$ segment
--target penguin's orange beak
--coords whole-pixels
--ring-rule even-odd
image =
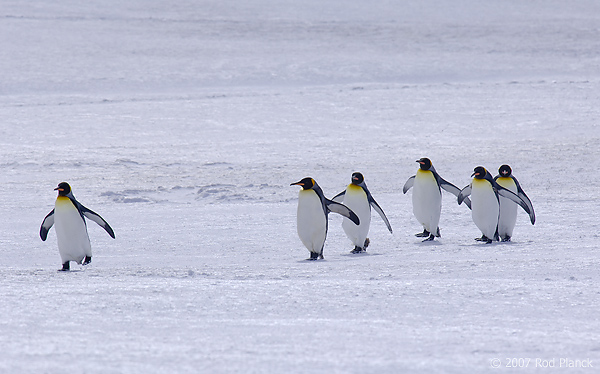
[[[291,183],[290,186],[296,185],[303,186],[304,186],[304,183],[300,182],[294,182],[296,183]]]
[[[65,190],[63,189],[58,187],[53,190],[58,191],[60,191],[61,192]]]

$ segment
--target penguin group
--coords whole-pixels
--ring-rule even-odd
[[[531,202],[512,173],[510,166],[502,165],[499,169],[499,175],[494,178],[483,166],[479,166],[474,169],[472,182],[461,190],[458,196],[458,203],[461,204],[470,194],[471,198],[472,219],[482,233],[482,237],[475,239],[488,243],[501,240],[505,242],[510,241],[516,223],[517,205],[521,207],[529,216],[532,225],[535,224],[535,213]]]
[[[484,167],[479,166],[474,169],[472,183],[461,189],[444,179],[437,172],[429,158],[421,158],[416,161],[420,166],[416,174],[408,179],[402,188],[405,195],[412,188],[413,214],[424,230],[414,235],[423,238],[423,242],[432,241],[441,236],[439,224],[441,215],[442,199],[442,190],[449,192],[455,196],[459,205],[464,203],[471,211],[473,221],[483,235],[475,240],[487,243],[497,241],[510,242],[516,222],[518,205],[529,215],[531,223],[535,224],[535,215],[532,203],[521,187],[518,181],[512,174],[512,169],[507,165],[502,165],[499,169],[499,174],[494,178]],[[330,199],[325,197],[323,191],[312,177],[308,177],[291,184],[301,186],[298,200],[297,215],[297,227],[298,235],[310,254],[309,260],[323,259],[323,249],[328,229],[328,213],[333,212],[343,216],[342,228],[354,247],[350,253],[356,254],[365,252],[370,243],[368,236],[371,219],[371,209],[375,210],[381,217],[389,231],[393,232],[389,221],[383,210],[373,197],[366,185],[363,174],[356,172],[351,176],[351,183],[341,192]]]
[[[300,238],[305,247],[309,250],[310,256],[309,260],[323,259],[323,249],[328,229],[328,213],[333,212],[344,216],[342,226],[348,238],[354,245],[354,249],[350,252],[354,254],[365,252],[370,242],[367,236],[369,231],[371,218],[371,208],[375,209],[384,221],[391,234],[392,228],[383,210],[373,198],[364,181],[364,176],[360,173],[356,172],[352,174],[351,182],[346,189],[338,194],[331,200],[325,197],[322,190],[313,178],[307,177],[298,182],[293,183],[290,185],[298,185],[302,187],[299,193],[297,213],[297,230]]]
[[[413,214],[424,230],[414,235],[430,242],[441,236],[439,227],[442,203],[442,189],[456,196],[459,205],[464,203],[471,210],[473,221],[483,235],[475,240],[487,243],[495,241],[507,242],[511,240],[516,222],[518,205],[529,215],[531,223],[535,224],[535,215],[532,203],[513,174],[510,165],[501,165],[498,176],[494,177],[483,167],[479,166],[474,169],[472,182],[462,189],[442,178],[428,158],[422,158],[416,161],[419,165],[417,172],[407,180],[403,187],[404,194],[412,189]],[[369,234],[372,208],[378,213],[389,231],[394,233],[386,215],[367,187],[363,173],[354,172],[347,187],[331,199],[326,198],[321,188],[313,178],[307,177],[290,185],[300,186],[297,210],[297,231],[299,238],[310,254],[309,260],[324,259],[323,252],[328,230],[328,214],[332,212],[343,216],[342,228],[353,246],[352,254],[365,253],[370,243]],[[92,260],[91,244],[87,231],[86,218],[98,224],[114,239],[115,235],[113,229],[100,215],[89,209],[76,200],[68,182],[61,182],[55,189],[58,193],[54,208],[43,220],[39,232],[42,242],[46,240],[51,226],[55,228],[62,266],[61,271],[70,271],[70,261],[87,266]]]

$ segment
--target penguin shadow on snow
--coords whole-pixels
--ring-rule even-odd
[[[358,260],[370,257],[377,256],[381,256],[384,254],[382,253],[373,252],[369,253],[365,252],[357,253],[330,253],[326,258],[321,259],[316,263],[328,263],[337,262],[341,261],[346,262],[352,259],[356,259]],[[297,260],[296,263],[315,263],[315,261],[309,258],[305,259]]]
[[[517,248],[529,244],[533,243],[533,241],[522,242],[516,241],[510,241],[506,242],[498,241],[493,241],[490,243],[479,241],[472,242],[466,242],[458,244],[458,247],[463,248],[483,248],[481,249],[490,248],[500,248],[504,247],[508,249],[509,248]]]
[[[419,241],[415,242],[415,244],[421,247],[439,247],[444,245],[443,241],[439,240],[431,240]]]
[[[358,258],[375,256],[379,256],[383,255],[382,253],[370,252],[366,252],[364,251],[360,253],[344,253],[340,254],[341,257],[346,258]]]

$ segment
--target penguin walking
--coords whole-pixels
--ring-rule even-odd
[[[472,219],[482,233],[482,237],[475,240],[491,243],[495,240],[499,240],[498,227],[500,208],[499,198],[502,197],[509,199],[521,206],[529,215],[532,224],[535,224],[535,216],[525,201],[520,197],[514,193],[498,184],[484,167],[478,166],[474,170],[472,183],[461,190],[457,200],[460,205],[470,194],[471,198]]]
[[[354,212],[344,205],[330,200],[325,197],[321,188],[313,178],[308,177],[290,185],[298,185],[302,187],[299,194],[297,213],[297,231],[300,238],[305,247],[309,250],[310,254],[309,260],[323,259],[323,249],[328,229],[328,212],[334,212],[350,219],[354,224],[359,225],[360,221],[358,217]]]
[[[510,200],[504,197],[499,197],[499,209],[498,234],[502,242],[506,242],[510,241],[516,224],[517,212],[518,206]],[[521,187],[517,179],[512,174],[512,170],[510,166],[505,164],[499,168],[499,175],[493,178],[499,185],[518,195],[526,203],[530,210],[534,218],[535,216],[533,206],[530,200]]]
[[[74,261],[80,264],[86,265],[90,263],[92,258],[91,246],[86,225],[85,218],[92,220],[105,229],[112,238],[115,238],[114,232],[107,222],[99,215],[84,206],[76,200],[68,183],[62,181],[55,190],[59,192],[54,208],[43,220],[40,230],[40,236],[43,242],[46,240],[50,228],[54,225],[57,237],[58,247],[62,262],[62,267],[61,271],[70,271],[70,261]]]
[[[414,235],[418,237],[425,237],[424,241],[431,241],[440,236],[439,223],[441,212],[441,206],[442,198],[441,189],[451,193],[458,197],[461,190],[451,183],[442,178],[437,172],[433,166],[431,160],[427,158],[422,158],[416,161],[419,165],[416,175],[409,178],[402,189],[405,195],[409,189],[413,187],[412,199],[414,215],[424,228],[423,232]],[[465,198],[464,201],[467,206],[471,207],[469,198]]]
[[[334,197],[331,201],[340,202],[356,213],[360,220],[360,224],[356,224],[348,218],[343,218],[342,227],[347,236],[355,246],[351,253],[358,253],[365,252],[370,242],[367,236],[369,231],[371,218],[371,207],[381,216],[391,234],[392,228],[383,210],[375,200],[368,189],[364,180],[364,176],[358,172],[352,173],[351,182],[346,189]]]

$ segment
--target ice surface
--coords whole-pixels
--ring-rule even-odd
[[[506,358],[532,358],[526,372],[548,372],[535,366],[535,359],[590,359],[600,367],[600,305],[598,235],[600,220],[597,176],[600,157],[600,3],[593,1],[299,1],[70,1],[4,1],[0,10],[0,32],[4,35],[0,57],[0,173],[5,191],[0,216],[0,372],[177,373],[465,373],[506,372]],[[430,157],[441,176],[460,187],[469,183],[473,167],[484,164],[494,175],[501,164],[508,163],[536,208],[536,226],[520,211],[512,243],[484,245],[472,240],[480,235],[467,210],[444,192],[440,239],[426,245],[412,235],[422,230],[412,215],[410,193],[402,195],[402,185],[416,170],[419,157]],[[392,236],[376,214],[372,221],[368,255],[352,256],[338,216],[331,215],[324,261],[310,262],[294,228],[298,188],[288,185],[308,175],[315,178],[329,197],[343,190],[354,171],[362,171],[373,195],[385,211],[395,232]],[[39,224],[55,203],[55,185],[68,180],[80,202],[103,216],[115,230],[115,241],[93,222],[87,222],[95,258],[90,266],[58,274],[60,265],[54,229],[44,243],[38,238]],[[559,369],[555,372],[594,372],[590,369]],[[497,357],[503,368],[491,367]]]

